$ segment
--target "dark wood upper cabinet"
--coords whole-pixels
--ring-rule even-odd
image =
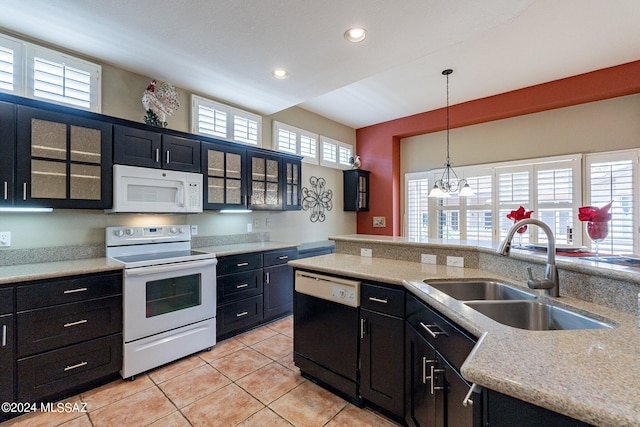
[[[353,211],[358,212],[365,211],[369,211],[369,195],[370,191],[369,184],[369,180],[370,172],[365,170],[355,169],[343,170],[344,186],[344,211]]]
[[[15,149],[16,145],[15,118],[15,105],[7,102],[0,102],[0,154],[0,190],[0,206],[9,206],[13,204],[14,197],[15,173]]]

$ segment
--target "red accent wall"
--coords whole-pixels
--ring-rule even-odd
[[[484,98],[450,106],[453,120],[449,123],[451,128],[461,127],[528,114],[633,94],[640,93],[640,60],[629,63]],[[361,234],[371,234],[399,236],[401,232],[400,201],[400,142],[401,138],[440,131],[446,128],[445,108],[443,108],[362,128],[356,130],[357,154],[362,158],[362,168],[371,171],[370,211],[357,214],[357,232]],[[373,228],[373,216],[384,216],[386,220],[386,228]]]

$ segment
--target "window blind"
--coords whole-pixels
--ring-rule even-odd
[[[261,127],[262,125],[261,116],[225,105],[196,95],[192,95],[192,122],[191,127],[193,133],[215,137],[224,140],[259,146],[261,143]]]
[[[278,129],[277,150],[286,152],[291,153],[296,153],[296,148],[297,134],[281,127]]]
[[[197,105],[197,132],[200,133],[222,138],[226,138],[227,134],[227,112],[217,108],[201,105]]]
[[[233,139],[236,141],[254,145],[258,145],[258,137],[259,133],[258,126],[258,122],[247,117],[236,114],[234,114],[234,126]]]
[[[13,92],[15,84],[14,83],[14,50],[7,47],[0,46],[0,90],[2,91]],[[0,38],[0,44],[2,41]]]
[[[429,203],[428,194],[430,190],[428,178],[421,174],[415,177],[408,176],[406,180],[406,191],[407,195],[406,204],[406,235],[411,238],[418,240],[429,237],[429,225],[428,221],[429,217],[428,213]]]
[[[67,103],[79,107],[87,109],[91,108],[91,75],[89,72],[68,66],[63,62],[56,62],[35,56],[33,62],[33,93],[35,97],[41,98],[61,103]]]

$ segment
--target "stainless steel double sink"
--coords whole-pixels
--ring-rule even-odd
[[[502,324],[521,329],[541,331],[556,330],[605,329],[613,328],[613,325],[574,311],[541,301],[533,294],[510,285],[494,281],[485,280],[465,281],[433,281],[425,280],[424,282],[437,290],[446,294],[482,314]]]

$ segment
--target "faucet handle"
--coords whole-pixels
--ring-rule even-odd
[[[532,272],[531,267],[527,267],[527,270],[529,279],[526,284],[532,289],[550,289],[555,286],[554,282],[547,278],[541,279],[534,279]]]
[[[528,272],[529,281],[534,281],[534,277],[533,276],[531,267],[527,267],[527,274]]]

